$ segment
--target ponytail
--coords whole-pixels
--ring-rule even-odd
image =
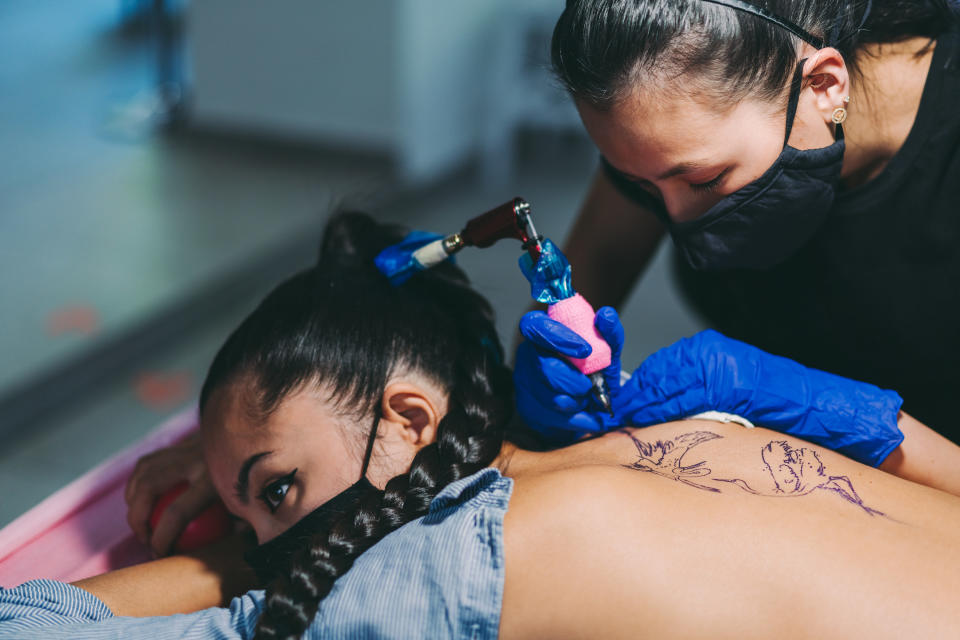
[[[391,373],[402,368],[421,372],[447,391],[448,410],[438,425],[436,440],[418,451],[408,471],[391,479],[382,491],[367,485],[341,515],[311,533],[303,547],[293,553],[289,568],[267,588],[266,606],[256,630],[256,638],[299,638],[310,625],[321,602],[361,554],[389,533],[426,513],[434,497],[449,484],[489,466],[500,452],[513,411],[513,385],[495,329],[492,310],[486,300],[471,288],[463,272],[448,262],[416,275],[399,287],[394,287],[373,266],[374,255],[403,236],[403,229],[378,224],[363,214],[352,213],[335,216],[326,228],[317,267],[296,275],[275,289],[230,337],[215,358],[201,392],[201,413],[214,390],[242,379],[256,410],[265,415],[274,410],[287,394],[308,384],[332,389],[331,398],[360,421],[376,415]]]

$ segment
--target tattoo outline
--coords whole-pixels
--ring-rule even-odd
[[[795,448],[784,440],[771,441],[761,449],[761,458],[773,483],[773,491],[760,491],[753,488],[744,479],[711,477],[712,471],[703,460],[691,464],[684,459],[693,448],[707,441],[723,438],[718,434],[707,431],[689,432],[665,441],[659,440],[652,443],[643,442],[634,436],[631,430],[621,429],[635,444],[639,456],[636,462],[623,466],[629,469],[651,473],[706,491],[722,493],[717,487],[704,484],[704,480],[732,485],[751,494],[766,497],[802,497],[819,490],[832,492],[851,504],[855,505],[871,516],[889,516],[866,505],[857,493],[849,477],[840,475],[829,475],[820,457],[815,449],[805,447]]]

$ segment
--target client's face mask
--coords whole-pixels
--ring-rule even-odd
[[[356,507],[359,499],[366,493],[375,489],[366,476],[380,418],[380,411],[375,411],[374,420],[367,443],[359,480],[302,518],[294,525],[279,535],[249,551],[245,555],[245,560],[255,571],[262,586],[281,575],[289,575],[291,564],[297,552],[306,546],[316,531],[326,530],[342,516],[353,511]]]
[[[803,61],[800,61],[793,79],[788,106],[783,150],[771,167],[756,180],[724,198],[697,219],[687,222],[673,222],[662,203],[650,196],[648,206],[667,227],[675,243],[691,266],[699,270],[745,269],[765,269],[784,261],[806,244],[824,221],[833,203],[840,176],[844,151],[843,131],[840,125],[836,125],[836,140],[832,145],[820,149],[800,150],[788,145],[800,95]]]

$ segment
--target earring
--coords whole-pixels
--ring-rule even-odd
[[[849,103],[850,99],[848,95],[843,98],[844,105],[835,109],[832,115],[832,121],[836,124],[842,124],[846,119],[848,114],[845,105]]]

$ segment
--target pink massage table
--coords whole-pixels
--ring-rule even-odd
[[[152,559],[149,550],[135,538],[126,520],[127,507],[124,498],[125,483],[139,458],[150,451],[173,444],[197,428],[196,410],[191,409],[173,417],[134,445],[114,456],[49,497],[0,531],[0,587],[11,587],[34,578],[49,578],[69,582]]]

